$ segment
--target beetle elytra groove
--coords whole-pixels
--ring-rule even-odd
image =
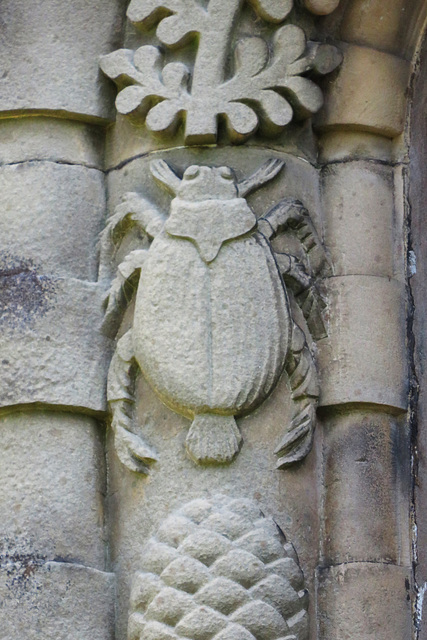
[[[137,225],[151,241],[149,248],[133,250],[121,264],[109,290],[105,319],[106,330],[115,331],[128,298],[126,292],[130,283],[137,290],[133,326],[118,342],[109,371],[107,395],[111,410],[116,450],[122,462],[132,470],[145,473],[158,455],[131,431],[135,376],[138,368],[159,398],[169,407],[192,421],[186,440],[187,453],[196,462],[202,464],[229,463],[238,452],[243,440],[234,418],[249,414],[262,403],[273,390],[283,372],[287,374],[295,413],[286,434],[276,451],[280,468],[302,459],[311,449],[318,393],[316,370],[304,333],[292,318],[288,294],[288,287],[300,305],[312,335],[318,338],[325,331],[321,314],[322,302],[314,284],[313,275],[291,254],[274,252],[271,244],[272,238],[289,232],[296,236],[310,260],[317,256],[317,271],[327,265],[326,256],[307,212],[300,202],[287,197],[258,221],[246,200],[247,195],[272,179],[282,170],[284,162],[274,159],[264,164],[254,175],[239,183],[230,167],[189,166],[181,177],[163,160],[151,162],[151,171],[155,181],[174,195],[168,217],[138,194],[128,193],[109,221],[101,237],[101,264],[109,261],[114,243],[131,224]]]

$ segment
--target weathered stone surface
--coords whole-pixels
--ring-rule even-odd
[[[404,0],[395,0],[385,3],[381,0],[354,0],[346,9],[341,27],[341,36],[343,40],[393,53],[401,54],[406,30],[413,11],[413,4],[408,3]]]
[[[30,640],[110,640],[114,632],[114,575],[79,565],[43,561],[24,557],[0,566],[0,600],[2,604],[0,611],[0,640],[10,640],[14,638],[24,638]]]
[[[330,282],[331,337],[323,367],[328,421],[322,460],[322,432],[318,429],[317,447],[304,462],[286,473],[275,470],[274,448],[280,443],[292,418],[289,389],[284,375],[258,412],[236,419],[244,441],[239,455],[230,467],[198,467],[184,456],[188,419],[168,409],[142,378],[137,380],[135,434],[154,446],[157,461],[148,480],[122,467],[112,449],[109,454],[110,512],[108,516],[111,556],[120,587],[105,617],[100,602],[108,593],[108,579],[94,589],[88,572],[73,592],[72,579],[50,580],[56,568],[45,569],[45,555],[62,558],[102,566],[102,554],[93,541],[102,535],[99,507],[100,447],[92,420],[62,414],[48,431],[36,418],[43,402],[54,408],[88,412],[105,408],[102,396],[109,342],[99,336],[102,290],[83,281],[97,280],[96,242],[103,214],[102,184],[81,171],[73,177],[66,166],[46,180],[41,173],[17,182],[0,179],[3,224],[0,245],[6,254],[0,264],[0,368],[4,405],[26,402],[32,419],[7,415],[0,425],[0,437],[7,434],[5,451],[0,451],[4,469],[0,520],[16,538],[30,531],[42,549],[14,546],[21,556],[7,561],[7,587],[1,600],[0,640],[102,640],[125,640],[131,578],[141,564],[143,546],[172,510],[200,495],[208,499],[218,493],[247,496],[280,522],[297,546],[310,588],[320,547],[328,562],[370,559],[369,573],[378,559],[409,565],[404,491],[398,488],[407,450],[399,419],[385,416],[403,410],[404,340],[413,338],[404,331],[404,289],[388,278],[402,280],[403,252],[389,225],[401,232],[405,170],[396,169],[395,206],[391,205],[392,173],[383,167],[373,179],[366,166],[359,174],[333,173],[338,192],[329,191],[331,208],[322,207],[310,121],[294,123],[268,141],[263,134],[275,132],[270,123],[252,139],[257,144],[293,152],[284,175],[249,198],[258,217],[287,195],[304,201],[322,237],[324,211],[337,274],[349,277],[340,294],[341,279]],[[21,118],[23,111],[102,122],[111,115],[110,87],[96,69],[98,55],[120,46],[134,48],[155,43],[154,29],[120,44],[120,20],[114,25],[114,15],[124,14],[126,0],[85,1],[48,0],[29,2],[5,0],[1,5],[0,94],[0,164],[45,160],[101,168],[97,137],[91,127],[66,120]],[[321,162],[363,159],[393,161],[391,138],[402,125],[404,80],[392,84],[407,48],[401,41],[417,40],[421,33],[406,16],[411,13],[421,25],[427,4],[418,0],[344,0],[335,12],[336,0],[305,0],[305,6],[319,16],[333,10],[328,20],[307,15],[300,0],[293,14],[307,33],[329,43],[348,38],[359,48],[361,61],[338,74],[336,97],[333,92]],[[410,615],[399,569],[387,567],[392,587],[384,589],[385,580],[363,578],[352,591],[342,574],[332,586],[326,577],[319,605],[311,598],[311,636],[317,637],[317,610],[324,640],[407,639],[411,636]],[[110,165],[118,168],[109,175],[111,214],[126,191],[138,191],[164,213],[169,212],[170,200],[150,183],[147,157],[128,162],[133,157],[163,146],[182,145],[182,131],[160,143],[147,137],[145,128],[119,124],[111,136]],[[291,8],[290,0],[257,0],[241,2],[245,16],[236,26],[227,55],[237,42],[241,69],[257,70],[265,59],[261,39],[243,40],[253,34],[270,43],[275,27]],[[223,136],[218,148],[179,148],[164,152],[180,171],[191,165],[234,167],[240,179],[252,172],[271,152],[249,148],[229,149]],[[246,286],[240,289],[241,327],[253,330],[249,264]],[[182,621],[181,635],[209,634],[219,617]],[[165,63],[177,62],[193,70],[195,42],[181,51],[165,50]],[[379,73],[363,44],[396,53]],[[424,234],[424,190],[420,190],[417,256],[410,255],[410,269],[421,252]],[[174,24],[167,7],[191,6],[189,0],[162,0],[161,26]],[[418,331],[423,331],[424,272],[421,257],[418,285]],[[224,31],[222,21],[217,19],[211,40],[205,43],[214,66],[222,61],[211,54]],[[143,239],[135,229],[114,256],[119,261]],[[203,592],[203,607],[215,595],[223,610],[231,603],[220,590]],[[246,616],[258,637],[265,618],[257,609]],[[377,276],[378,287],[353,279],[355,272]],[[161,0],[132,0],[129,5],[147,11]],[[232,11],[236,0],[209,0],[209,5]],[[327,496],[315,495],[322,469],[326,472]],[[423,393],[423,348],[416,344],[421,389]],[[353,409],[365,402],[378,402],[369,415]],[[303,315],[290,301],[292,316],[307,331]],[[319,528],[318,519],[324,500],[329,519]],[[242,633],[236,626],[221,633],[222,640]],[[231,54],[227,56],[226,79],[235,73]],[[185,553],[201,550],[187,535]],[[420,587],[424,584],[426,561],[421,551]],[[352,401],[353,416],[344,408],[331,404]],[[233,279],[228,290],[236,290],[240,274],[236,267]],[[154,617],[164,610],[158,599],[150,612]],[[115,605],[118,618],[117,633],[110,624]],[[254,82],[243,86],[247,97],[253,94]],[[416,167],[422,174],[425,161],[417,155]],[[364,213],[365,229],[358,225],[357,213]],[[285,248],[281,238],[274,238],[275,250]],[[345,15],[341,31],[331,28]],[[196,0],[193,4],[207,8],[208,0]],[[230,370],[232,349],[224,353]],[[130,309],[121,333],[129,329]],[[425,534],[419,526],[421,548]],[[403,5],[405,19],[397,18]],[[259,540],[245,541],[254,548]],[[72,517],[79,522],[72,532]],[[238,357],[246,349],[239,343]]]
[[[325,94],[325,104],[316,121],[316,125],[323,130],[335,128],[354,129],[379,134],[392,139],[403,131],[406,111],[406,90],[409,79],[410,69],[408,62],[389,54],[355,45],[343,47],[344,60],[334,80],[328,82]]]
[[[346,562],[383,562],[410,565],[409,516],[410,486],[410,448],[409,435],[405,416],[399,419],[381,412],[371,412],[361,409],[346,410],[324,418],[324,444],[323,448],[324,462],[324,563],[329,564],[340,564]]]
[[[304,580],[295,551],[272,519],[263,517],[257,504],[252,501],[217,495],[210,498],[191,501],[175,512],[163,522],[156,536],[149,540],[142,558],[142,570],[135,574],[130,599],[129,640],[141,640],[151,637],[191,638],[198,639],[208,636],[233,640],[255,636],[267,640],[291,634],[298,640],[308,640],[307,593],[304,588]]]
[[[170,153],[171,149],[180,148],[182,153],[186,154],[188,147],[182,147],[182,130],[178,131],[174,137],[161,138],[148,135],[144,126],[136,126],[125,116],[117,114],[116,122],[106,130],[106,142],[105,165],[106,169],[121,169],[126,164],[151,152],[157,153],[160,149],[165,153]],[[268,145],[270,152],[287,153],[299,158],[304,158],[315,164],[317,157],[317,150],[313,128],[306,123],[293,124],[291,123],[283,133],[269,140]],[[265,140],[261,137],[254,137],[251,143],[251,151],[257,148],[262,152],[265,147]],[[243,156],[240,144],[233,147],[226,147],[229,157],[223,161],[231,165],[230,154],[234,155],[234,151]],[[211,161],[221,147],[217,149],[212,148],[210,157],[205,161]],[[203,153],[203,147],[198,147],[199,153]]]
[[[329,131],[319,136],[319,160],[323,163],[328,163],[353,160],[374,160],[386,162],[391,162],[394,157],[393,141],[378,134],[359,131],[350,131],[340,130],[338,131]]]
[[[393,168],[366,162],[348,162],[329,165],[323,171],[323,204],[325,219],[325,243],[329,250],[334,268],[334,274],[338,276],[351,275],[367,275],[404,278],[404,251],[403,220],[396,215],[393,197],[394,193]]]
[[[5,498],[0,501],[0,552],[1,564],[6,563],[13,555],[53,559],[59,558],[65,562],[73,561],[103,570],[105,559],[103,497],[105,490],[105,476],[103,444],[100,429],[93,419],[65,413],[40,411],[17,412],[0,416],[0,482]]]
[[[104,177],[101,171],[83,167],[47,162],[34,161],[0,167],[0,186],[2,209],[0,224],[0,265],[1,275],[7,275],[26,263],[39,274],[80,278],[84,280],[97,280],[97,259],[96,246],[105,213]]]
[[[103,169],[104,131],[101,127],[80,122],[51,117],[30,117],[0,119],[0,135],[1,139],[0,152],[0,165],[35,160],[42,160],[63,163],[83,165]]]
[[[0,389],[0,406],[39,403],[97,411],[105,411],[105,382],[110,353],[111,341],[100,332],[103,315],[102,302],[106,292],[97,284],[38,275],[31,265],[17,263],[6,275],[0,274],[0,375],[2,382]]]
[[[68,113],[87,119],[99,118],[106,119],[112,117],[113,93],[98,68],[98,57],[117,47],[124,12],[122,0],[103,0],[102,4],[77,0],[70,3],[59,0],[46,0],[31,3],[31,12],[26,1],[4,0],[1,7],[2,27],[2,36],[0,44],[0,67],[2,71],[0,99],[0,111],[7,115],[26,110],[37,113],[51,111],[63,116]]]
[[[320,406],[337,405],[349,403],[371,403],[393,407],[399,410],[406,410],[408,389],[405,322],[406,318],[406,294],[404,284],[384,277],[364,276],[345,276],[332,278],[325,283],[328,294],[330,316],[328,337],[318,342],[321,385]]]
[[[319,640],[391,640],[408,640],[412,633],[411,596],[412,592],[411,581],[411,569],[384,564],[355,563],[339,565],[335,567],[320,569],[318,575],[318,593],[320,609],[319,626]]]

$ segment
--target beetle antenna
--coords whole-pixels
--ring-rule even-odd
[[[167,190],[175,196],[181,183],[181,180],[169,164],[163,160],[155,160],[150,163],[150,169],[154,178],[161,186],[166,187]]]
[[[265,163],[251,176],[243,180],[237,184],[238,191],[238,195],[243,198],[270,181],[278,175],[285,165],[285,162],[279,159],[272,158]]]

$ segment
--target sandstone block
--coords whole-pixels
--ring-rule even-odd
[[[324,441],[324,522],[325,532],[324,547],[325,563],[340,564],[346,562],[391,562],[397,564],[410,564],[409,517],[410,475],[409,465],[410,453],[409,438],[404,417],[399,419],[380,412],[361,411],[341,412],[325,418]]]
[[[323,163],[336,162],[352,160],[379,160],[385,162],[391,162],[393,155],[393,144],[391,140],[375,133],[370,133],[359,131],[332,130],[326,132],[319,137],[319,160]]]
[[[94,411],[105,411],[105,395],[106,373],[110,357],[110,340],[99,332],[103,317],[102,302],[104,293],[99,285],[71,279],[50,278],[18,265],[14,271],[0,277],[0,375],[2,382],[0,389],[0,407],[22,404],[39,403],[64,407],[76,407]]]
[[[35,270],[39,273],[90,280],[96,280],[97,274],[96,244],[102,227],[105,213],[104,178],[100,171],[83,167],[46,162],[28,162],[0,167],[0,186],[2,213],[0,224],[0,274],[5,275],[25,264],[27,268]]]
[[[0,600],[2,604],[0,611],[0,640],[10,640],[14,638],[23,638],[32,640],[110,640],[114,630],[114,575],[78,565],[53,562],[41,563],[32,558],[20,557],[0,568]]]
[[[103,447],[98,426],[92,418],[63,413],[39,412],[20,412],[4,415],[0,419],[0,482],[5,499],[0,502],[0,534],[2,553],[6,559],[16,555],[25,555],[51,559],[60,558],[65,561],[73,561],[100,569],[104,568],[103,513],[104,478],[103,473]]]
[[[249,195],[248,200],[257,217],[261,217],[285,196],[292,196],[302,201],[312,217],[318,233],[322,236],[322,223],[320,217],[321,206],[319,192],[319,178],[317,170],[309,163],[291,154],[251,147],[196,148],[179,148],[160,151],[155,156],[169,162],[181,176],[187,167],[197,164],[205,164],[213,166],[232,166],[239,180],[251,175],[264,163],[273,157],[285,161],[285,167],[275,180],[265,186],[260,190]],[[108,213],[112,215],[116,207],[121,201],[126,192],[131,191],[138,192],[156,205],[165,215],[170,210],[171,195],[161,190],[151,176],[149,166],[153,156],[144,155],[132,159],[108,174]]]
[[[404,284],[387,278],[368,276],[346,276],[331,278],[325,283],[329,299],[330,316],[328,337],[318,342],[321,385],[320,406],[339,405],[350,403],[370,403],[388,406],[398,410],[405,410],[407,405],[407,387],[406,336],[405,332],[406,316],[405,306],[406,294]]]
[[[85,0],[76,0],[70,3],[59,0],[45,0],[32,2],[30,12],[26,0],[5,0],[2,4],[2,39],[0,47],[0,68],[2,69],[0,107],[5,116],[17,111],[45,112],[52,111],[62,115],[67,114],[77,115],[89,120],[96,118],[109,119],[113,114],[114,94],[108,82],[99,72],[98,63],[99,56],[113,50],[118,44],[123,16],[123,3],[119,0],[107,0],[102,3],[102,20],[99,5]]]
[[[411,569],[404,567],[398,567],[386,564],[354,563],[318,569],[318,595],[321,614],[319,621],[320,640],[389,640],[408,640],[412,633],[411,596]]]
[[[341,27],[341,38],[348,42],[353,42],[393,53],[400,53],[405,36],[406,29],[412,8],[405,0],[395,0],[386,3],[381,0],[354,0],[345,12]]]
[[[392,55],[371,49],[353,45],[343,48],[344,60],[334,79],[325,83],[325,104],[316,121],[318,127],[322,129],[354,129],[379,134],[392,139],[403,131],[405,119],[406,100],[405,95],[410,73],[409,63]]]
[[[0,119],[0,134],[2,142],[0,149],[0,165],[40,160],[81,165],[103,169],[103,159],[104,137],[102,127],[81,122],[52,117],[30,117]]]
[[[129,161],[152,152],[161,152],[166,153],[173,148],[180,148],[185,155],[188,148],[182,147],[182,129],[178,130],[177,135],[160,138],[148,135],[144,126],[136,126],[125,117],[118,113],[114,124],[107,128],[105,141],[106,145],[105,166],[108,170],[118,168]],[[286,152],[315,163],[317,159],[317,148],[312,127],[307,124],[291,123],[282,134],[276,136],[268,141],[268,148],[280,153]],[[257,148],[261,153],[265,146],[265,137],[253,137],[250,147],[251,151]],[[223,147],[232,155],[235,148],[246,156],[250,150],[248,146],[236,146],[234,147]],[[198,151],[202,152],[202,147],[198,147]],[[214,147],[209,150],[214,154]],[[225,161],[230,163],[229,159]]]
[[[403,229],[395,212],[393,196],[393,171],[391,167],[365,162],[349,162],[330,165],[323,170],[323,204],[325,220],[325,243],[329,250],[336,275],[367,275],[393,277],[399,276],[403,278],[404,257],[403,252]]]

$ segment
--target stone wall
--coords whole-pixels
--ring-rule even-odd
[[[425,62],[422,50],[427,4],[420,0],[304,0],[166,0],[40,1],[4,0],[0,8],[0,203],[0,373],[0,534],[0,640],[173,640],[254,640],[404,640],[427,637],[422,607],[425,588],[424,322]]]

